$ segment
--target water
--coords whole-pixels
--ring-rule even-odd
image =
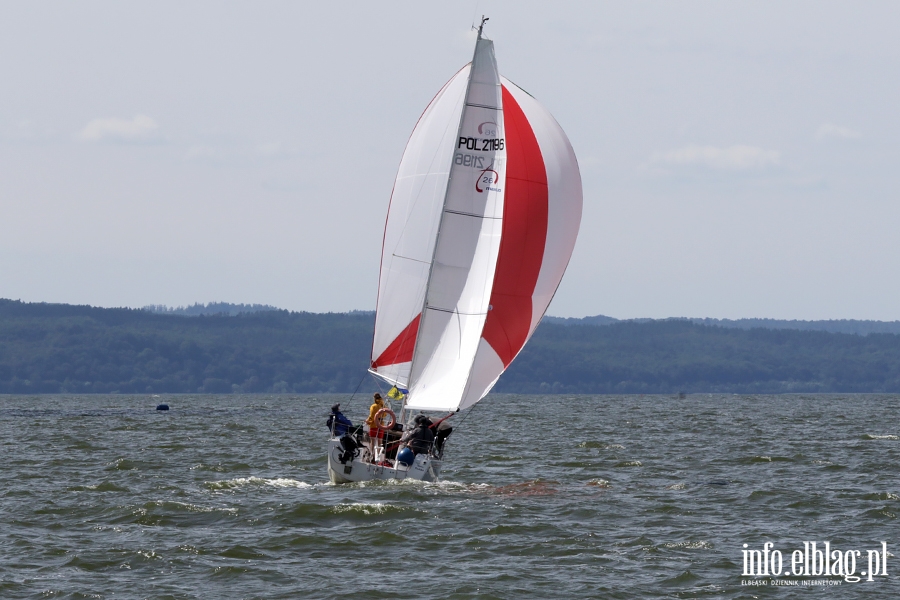
[[[790,555],[807,541],[830,542],[833,549],[861,551],[857,571],[866,569],[866,550],[900,548],[897,515],[900,510],[900,395],[721,396],[493,396],[478,406],[451,437],[440,484],[414,482],[335,486],[327,483],[324,455],[327,407],[346,396],[223,396],[0,396],[0,598],[404,598],[723,598],[862,597],[863,592],[891,598],[900,595],[900,559],[890,554],[885,575],[851,584],[839,577],[743,577],[742,543],[759,550],[771,541],[790,570]],[[366,399],[358,398],[345,411],[355,422],[368,410]],[[791,587],[826,580],[838,586]],[[172,405],[168,414],[153,410],[160,401]]]

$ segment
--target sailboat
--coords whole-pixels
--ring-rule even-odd
[[[398,451],[397,430],[410,430],[413,417],[423,413],[435,423],[470,408],[485,397],[534,332],[553,297],[573,252],[582,214],[582,186],[577,160],[568,138],[552,115],[527,92],[498,73],[493,41],[483,36],[485,17],[480,23],[472,61],[459,70],[438,92],[419,119],[406,146],[392,192],[384,234],[374,334],[369,372],[388,385],[401,404],[398,414],[387,408],[379,412],[377,426],[385,430],[385,437],[331,436],[328,448],[328,474],[333,483],[391,479],[438,480],[442,466],[443,448],[417,453]]]

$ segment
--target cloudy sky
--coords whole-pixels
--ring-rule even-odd
[[[541,100],[569,134],[582,168],[586,210],[572,263],[549,312],[558,316],[900,319],[900,5],[895,2],[505,2],[483,0],[442,4],[404,1],[327,3],[121,2],[46,3],[4,2],[0,22],[0,298],[109,306],[178,305],[214,301],[270,304],[291,310],[336,311],[374,308],[383,223],[395,172],[409,134],[427,101],[472,56],[472,20],[486,12],[501,72]]]

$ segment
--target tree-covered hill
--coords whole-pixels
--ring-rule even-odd
[[[353,390],[359,382],[367,365],[373,316],[364,314],[320,314],[268,311],[245,314],[188,317],[128,309],[106,309],[83,306],[22,303],[0,299],[0,393],[115,392],[251,392],[274,391],[315,392]]]
[[[236,304],[221,302],[211,302],[206,304],[196,303],[189,306],[169,307],[165,305],[148,305],[143,307],[143,310],[156,313],[185,316],[218,315],[227,315],[234,316],[239,314],[278,310],[278,308],[270,305],[254,304]]]
[[[524,392],[539,389],[555,392],[606,393],[740,392],[773,393],[792,392],[900,392],[900,336],[893,334],[860,335],[799,330],[741,329],[702,325],[683,320],[664,320],[643,322],[622,322],[600,327],[574,327],[556,324],[543,324],[497,386],[497,391]]]
[[[364,389],[371,389],[374,383],[365,379],[374,317],[372,313],[293,313],[280,310],[189,316],[130,309],[111,309],[0,300],[0,393],[100,393],[351,392],[364,380]],[[700,324],[685,320],[615,322],[599,327],[545,322],[497,385],[497,391],[529,393],[803,392],[900,392],[900,335],[877,333],[865,335],[781,329],[742,329]]]
[[[836,320],[815,320],[811,321],[753,318],[735,319],[690,318],[679,317],[665,321],[676,320],[691,322],[697,324],[726,328],[749,329],[782,329],[867,335],[871,333],[889,333],[900,334],[900,321],[883,321],[844,319]],[[657,320],[645,318],[622,320],[602,315],[580,318],[565,318],[546,316],[542,322],[572,326],[588,325],[601,326],[627,322],[642,323],[653,322]]]

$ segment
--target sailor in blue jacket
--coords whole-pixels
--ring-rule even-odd
[[[350,420],[340,412],[340,403],[331,406],[331,413],[328,418],[326,424],[335,436],[342,436],[348,433],[353,426]]]

